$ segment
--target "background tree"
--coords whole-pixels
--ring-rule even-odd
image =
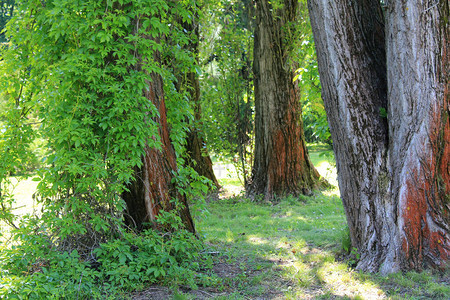
[[[313,188],[317,186],[319,175],[309,159],[306,147],[301,116],[300,96],[297,82],[293,82],[295,66],[291,61],[294,42],[298,37],[297,24],[298,1],[271,1],[264,0],[256,2],[256,22],[254,38],[254,57],[253,64],[255,95],[255,154],[251,182],[246,193],[251,196],[262,194],[268,199],[276,195],[287,194],[310,193]]]
[[[329,119],[337,165],[340,190],[347,216],[352,244],[361,253],[357,268],[368,271],[387,273],[405,269],[420,269],[425,266],[444,267],[449,258],[450,251],[449,230],[449,205],[448,201],[450,177],[448,170],[450,133],[448,104],[449,50],[448,1],[389,1],[383,13],[379,0],[363,1],[335,1],[329,2],[310,0],[309,7],[316,44],[325,106]]]
[[[177,89],[181,92],[184,90],[188,95],[194,118],[190,123],[186,138],[186,164],[194,169],[197,174],[210,180],[214,186],[218,188],[220,186],[213,171],[212,162],[207,149],[205,138],[202,128],[201,118],[200,87],[199,77],[200,73],[199,59],[200,19],[199,14],[202,14],[199,7],[195,9],[191,19],[184,21],[179,21],[183,29],[190,34],[188,43],[186,47],[193,57],[193,61],[191,64],[190,69],[182,71],[183,70],[173,71],[178,75],[177,84]],[[173,63],[175,70],[179,69],[180,63],[175,59]]]
[[[203,12],[200,51],[200,59],[203,73],[201,79],[202,94],[201,99],[203,115],[203,126],[208,142],[209,147],[213,150],[215,156],[226,161],[231,159],[246,185],[249,177],[253,156],[253,88],[251,66],[251,61],[253,56],[252,41],[253,23],[251,13],[252,6],[249,1],[215,1],[208,4]]]

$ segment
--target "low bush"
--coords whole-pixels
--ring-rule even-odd
[[[79,254],[77,250],[60,252],[43,233],[31,234],[19,230],[14,233],[16,237],[20,236],[17,245],[6,248],[0,251],[0,298],[4,297],[10,299],[40,299],[63,298],[74,299],[119,298],[128,292],[141,289],[149,284],[155,283],[169,285],[182,283],[193,288],[200,284],[213,281],[198,273],[200,266],[204,267],[211,266],[210,257],[199,254],[203,249],[202,242],[191,233],[181,229],[171,233],[162,233],[155,230],[147,230],[141,233],[126,232],[121,236],[106,243],[102,243],[87,256]]]

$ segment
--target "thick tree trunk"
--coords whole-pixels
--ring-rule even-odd
[[[400,234],[401,255],[405,268],[421,269],[423,265],[443,266],[445,260],[449,261],[450,249],[449,223],[450,193],[450,145],[449,96],[448,92],[449,82],[449,12],[448,1],[420,0],[411,0],[402,2],[390,1],[386,11],[387,29],[387,48],[389,115],[388,113],[390,142],[389,153],[392,175],[392,197],[396,199],[398,212],[398,227]]]
[[[310,161],[306,148],[301,117],[301,110],[298,85],[293,82],[294,68],[290,61],[289,52],[290,42],[294,37],[290,35],[295,20],[298,2],[293,0],[284,0],[282,8],[274,9],[268,0],[256,1],[256,24],[254,42],[254,66],[255,106],[255,154],[251,181],[247,190],[248,195],[253,196],[263,193],[267,199],[277,195],[289,194],[310,193],[318,181],[319,175]]]
[[[408,16],[405,23],[405,16],[410,14],[409,10],[423,12],[428,6],[412,1],[398,7],[390,6],[387,13],[388,25],[387,56],[388,70],[386,64],[383,15],[379,0],[337,1],[309,0],[309,6],[311,19],[317,50],[323,97],[333,139],[341,194],[347,216],[352,243],[362,255],[357,267],[362,270],[387,273],[403,269],[420,269],[424,264],[443,265],[449,254],[448,227],[448,187],[449,183],[448,164],[448,114],[448,96],[444,91],[446,79],[448,84],[448,73],[442,73],[443,68],[448,68],[448,58],[439,60],[435,53],[445,56],[438,45],[448,45],[448,40],[439,36],[438,7],[432,8],[435,18],[433,23],[422,15]],[[402,24],[407,25],[399,30],[395,24]],[[416,33],[412,28],[421,29]],[[424,39],[431,39],[423,44]]]
[[[126,222],[131,226],[136,227],[139,231],[145,227],[145,223],[149,223],[155,226],[155,222],[161,211],[177,211],[186,229],[192,232],[195,232],[193,221],[191,217],[186,197],[178,192],[172,180],[177,169],[176,156],[173,146],[169,138],[169,133],[167,121],[162,79],[160,75],[152,74],[152,81],[148,82],[149,88],[144,91],[145,95],[159,111],[159,116],[153,117],[153,121],[159,125],[159,135],[152,139],[159,139],[161,143],[161,149],[145,147],[145,155],[142,159],[143,163],[142,167],[135,170],[135,181],[128,185],[129,192],[125,192],[122,196],[127,205],[127,210],[125,216]],[[172,202],[173,199],[177,199],[177,202]]]

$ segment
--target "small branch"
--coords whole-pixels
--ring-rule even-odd
[[[439,5],[439,1],[436,1],[436,3],[428,8],[424,10],[424,14],[425,13]]]

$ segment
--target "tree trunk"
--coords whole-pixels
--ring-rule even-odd
[[[281,8],[274,9],[268,0],[256,1],[256,24],[254,42],[254,66],[255,108],[255,154],[251,182],[248,187],[247,192],[249,196],[264,194],[267,200],[275,195],[291,194],[295,195],[300,193],[307,194],[316,186],[319,176],[311,162],[308,155],[305,142],[301,117],[301,109],[297,82],[293,82],[294,68],[290,60],[291,41],[294,39],[295,21],[298,2],[294,0],[285,0]]]
[[[206,147],[206,143],[197,125],[200,121],[201,117],[199,101],[197,97],[194,103],[196,112],[194,117],[196,121],[192,125],[190,131],[187,136],[186,141],[186,148],[188,156],[187,163],[190,166],[201,176],[208,178],[212,182],[215,187],[219,188],[220,186],[217,180],[213,170],[213,166],[212,161],[209,155]],[[196,80],[198,81],[198,77]]]
[[[403,3],[391,1],[386,13],[387,29],[387,48],[389,115],[389,152],[392,175],[392,195],[397,203],[401,253],[404,267],[410,269],[421,269],[423,265],[444,266],[444,261],[449,259],[450,251],[449,227],[450,187],[450,145],[449,96],[448,92],[449,82],[449,12],[448,1],[419,0],[410,0]]]
[[[187,134],[186,143],[185,148],[186,146],[187,157],[186,164],[191,167],[201,176],[208,178],[212,182],[215,187],[219,188],[220,186],[214,174],[212,161],[208,153],[205,140],[201,131],[201,117],[200,94],[200,90],[199,77],[197,72],[190,71],[185,74],[181,71],[178,80],[178,84],[177,88],[179,91],[183,89],[188,89],[190,96],[190,100],[191,104],[194,109],[194,120],[190,125],[190,130]],[[198,17],[196,14],[191,22],[183,22],[179,20],[182,24],[184,30],[191,33],[194,35],[186,46],[195,57],[196,64],[198,67],[199,39],[199,24],[197,24]],[[178,66],[174,66],[175,70]],[[173,61],[177,64],[176,60]]]
[[[218,188],[220,187],[213,170],[212,160],[209,155],[206,147],[206,143],[202,134],[200,131],[201,127],[201,117],[200,94],[200,87],[198,74],[195,72],[188,72],[186,80],[186,84],[190,90],[190,100],[194,108],[194,121],[191,127],[186,140],[186,148],[188,156],[187,162],[198,174],[207,178]],[[195,32],[195,40],[191,40],[189,46],[192,52],[196,57],[196,63],[198,66],[199,32],[198,24],[194,21],[189,24],[185,22],[182,26],[190,32]]]
[[[438,7],[432,8],[434,23],[426,16],[410,15],[406,26],[399,30],[397,23],[405,25],[405,16],[411,13],[425,10],[428,6],[410,0],[406,6],[388,7],[387,19],[392,21],[387,23],[387,69],[383,14],[379,0],[342,1],[309,0],[309,8],[318,57],[319,69],[323,89],[322,94],[330,125],[338,171],[339,186],[347,217],[352,243],[361,255],[357,268],[368,271],[387,273],[405,269],[419,269],[426,264],[443,266],[449,255],[448,224],[448,195],[449,177],[448,168],[449,154],[448,97],[443,90],[448,76],[448,50],[439,51],[439,44],[448,47],[448,39],[439,37]],[[424,37],[430,40],[422,44]],[[435,56],[439,52],[443,60]]]
[[[155,222],[161,211],[171,211],[176,210],[187,230],[191,232],[195,232],[193,221],[191,217],[186,197],[178,192],[175,185],[172,180],[177,170],[176,157],[175,151],[169,137],[169,131],[167,122],[162,79],[160,75],[152,74],[152,81],[147,83],[149,88],[145,90],[145,96],[154,104],[160,115],[153,117],[153,121],[159,125],[159,136],[150,138],[161,140],[161,149],[145,147],[145,156],[142,158],[143,164],[140,168],[135,168],[135,181],[128,185],[129,192],[124,192],[122,196],[127,205],[127,210],[125,215],[125,219],[128,224],[140,230],[145,228],[145,223],[150,223],[155,227]],[[172,202],[173,199],[178,199],[176,203]]]

